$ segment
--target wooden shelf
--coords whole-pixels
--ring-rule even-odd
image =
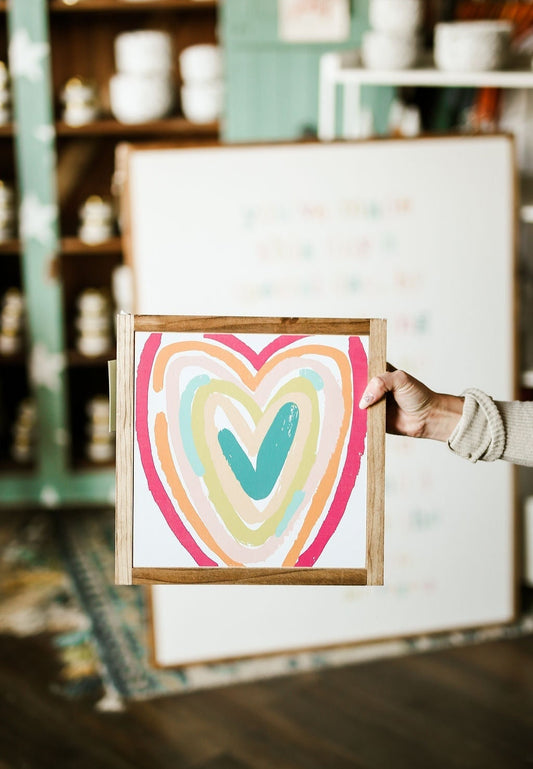
[[[533,88],[533,71],[522,66],[513,67],[505,70],[495,71],[476,71],[456,72],[440,70],[433,66],[431,55],[426,56],[421,66],[410,69],[400,70],[375,70],[357,66],[350,66],[343,63],[341,57],[337,54],[327,54],[326,56],[336,57],[337,65],[332,67],[332,80],[338,84],[371,85],[417,86],[438,87],[466,87],[521,88]]]
[[[83,13],[102,12],[106,13],[173,10],[190,11],[214,9],[218,6],[217,0],[79,0],[75,2],[64,2],[60,0],[51,0],[49,7],[51,13]]]
[[[30,477],[35,472],[36,468],[35,462],[33,461],[26,463],[19,463],[12,459],[2,459],[0,462],[0,475],[13,475],[25,477]]]
[[[14,239],[0,243],[0,255],[15,254],[19,254],[21,250],[21,242],[17,239]]]
[[[65,237],[61,239],[61,253],[64,255],[85,255],[93,253],[107,253],[120,254],[122,251],[122,241],[120,237],[116,237],[95,245],[89,245],[83,242],[78,237]]]
[[[83,355],[76,350],[69,350],[67,355],[68,365],[72,367],[76,367],[99,368],[107,365],[108,361],[116,359],[116,352],[114,348],[109,350],[106,354],[92,357]]]
[[[111,470],[115,468],[115,460],[109,460],[101,462],[95,462],[85,458],[74,457],[72,460],[72,467],[74,472],[86,472],[102,470]]]
[[[219,127],[218,123],[200,124],[195,124],[179,116],[151,122],[136,124],[124,124],[110,117],[99,120],[80,126],[71,126],[61,121],[56,122],[56,132],[58,136],[106,136],[129,137],[152,135],[167,136],[193,137],[198,136],[216,139],[218,137]]]
[[[12,354],[8,354],[0,353],[0,368],[7,367],[18,367],[25,366],[27,363],[26,353],[22,352]]]

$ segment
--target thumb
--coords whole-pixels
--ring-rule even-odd
[[[359,404],[359,408],[364,409],[383,398],[385,394],[392,391],[395,385],[394,378],[395,371],[391,372],[386,372],[372,378],[368,383],[364,391]]]

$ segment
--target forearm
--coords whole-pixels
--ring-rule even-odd
[[[436,394],[434,403],[427,417],[425,429],[423,436],[430,439],[446,442],[457,426],[463,414],[464,401],[464,397],[445,394]]]

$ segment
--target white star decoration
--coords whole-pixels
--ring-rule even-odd
[[[58,491],[52,486],[47,485],[42,488],[40,495],[40,500],[45,507],[50,508],[54,507],[60,502],[60,497]]]
[[[26,29],[19,29],[14,34],[9,47],[9,66],[11,77],[24,77],[33,82],[42,81],[44,74],[44,59],[48,56],[49,50],[49,43],[41,42],[32,42]]]
[[[41,124],[35,128],[34,133],[34,137],[39,141],[45,144],[52,142],[55,132],[53,125],[49,124]]]
[[[60,375],[65,367],[65,355],[61,353],[52,353],[43,344],[37,343],[33,348],[31,357],[30,368],[30,373],[33,384],[37,386],[43,386],[53,391],[59,391],[60,387]]]
[[[45,204],[40,201],[35,194],[31,193],[25,196],[22,202],[20,210],[21,235],[25,240],[33,239],[44,245],[49,244],[54,238],[54,231],[53,226],[57,217],[57,206],[54,204]]]

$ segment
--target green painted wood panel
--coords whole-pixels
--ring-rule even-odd
[[[368,28],[368,0],[351,0],[351,26],[349,39],[341,44],[289,44],[278,40],[278,23],[277,0],[224,0],[221,6],[219,31],[225,54],[226,76],[226,113],[222,134],[227,142],[251,141],[292,140],[310,133],[316,133],[318,109],[318,70],[320,56],[327,51],[359,48],[363,31]],[[388,112],[394,88],[363,88],[363,103],[372,107],[377,132],[382,133],[386,130]]]

